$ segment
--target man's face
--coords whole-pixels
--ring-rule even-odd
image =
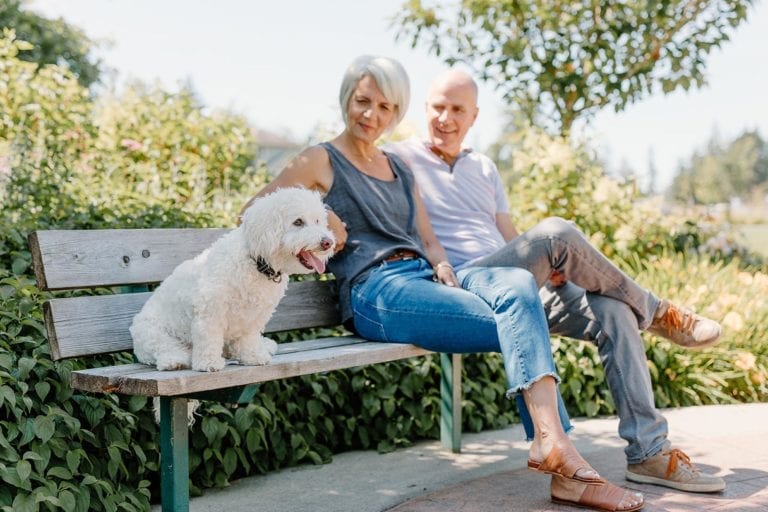
[[[433,84],[426,101],[426,109],[427,121],[430,139],[435,148],[446,156],[455,157],[460,153],[463,140],[476,118],[478,113],[476,91],[471,83],[452,83],[449,79]]]

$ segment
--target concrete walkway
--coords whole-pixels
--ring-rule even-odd
[[[551,504],[548,489],[549,478],[526,469],[528,444],[523,439],[522,427],[518,425],[502,430],[463,435],[463,453],[454,454],[441,448],[438,442],[428,441],[384,455],[371,451],[346,453],[335,456],[332,463],[324,466],[305,466],[241,480],[223,490],[211,490],[191,501],[191,512],[246,512],[263,511],[286,512],[460,512],[521,511],[566,511],[579,509]],[[733,511],[768,512],[768,403],[756,404],[691,407],[663,411],[670,424],[670,439],[674,446],[684,450],[698,466],[726,478],[727,488],[722,494],[691,494],[654,486],[634,484],[623,479],[625,460],[623,450],[625,443],[617,436],[617,418],[574,420],[575,429],[571,436],[581,453],[602,475],[616,484],[644,492],[646,502],[644,511]]]

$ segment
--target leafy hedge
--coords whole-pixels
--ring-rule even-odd
[[[74,392],[68,385],[70,372],[88,366],[130,361],[129,354],[52,362],[42,323],[41,302],[50,296],[35,287],[25,237],[33,229],[118,227],[227,226],[244,200],[264,183],[265,175],[250,165],[254,142],[244,119],[225,113],[206,113],[188,90],[173,94],[137,84],[118,96],[91,98],[67,72],[54,66],[39,68],[16,58],[22,42],[0,37],[0,156],[0,257],[0,480],[0,510],[145,510],[158,495],[158,431],[147,398]],[[340,451],[361,448],[387,451],[422,438],[435,438],[439,431],[438,363],[434,356],[264,384],[251,403],[239,406],[208,402],[190,434],[192,491],[228,484],[231,479],[306,462],[323,463]],[[768,369],[764,328],[768,315],[766,275],[759,272],[743,272],[739,258],[727,264],[693,260],[659,250],[650,252],[645,264],[626,258],[623,265],[640,273],[640,280],[669,297],[693,304],[729,325],[724,344],[700,353],[681,351],[665,342],[649,339],[648,352],[659,405],[765,400]],[[517,419],[513,407],[503,398],[505,387],[501,358],[494,354],[466,356],[464,373],[464,428],[469,431],[502,427]],[[568,406],[576,414],[594,415],[614,412],[596,352],[590,344],[555,339],[554,348]],[[568,171],[565,185],[549,176],[550,188],[566,192],[542,205],[558,204],[565,213],[604,222],[587,226],[590,233],[613,232],[605,216],[589,215],[578,202],[592,185],[592,175],[577,176]],[[650,225],[620,256],[670,238],[670,233]],[[709,277],[710,289],[688,288],[686,274]],[[615,248],[621,238],[611,234],[602,246]],[[296,333],[284,333],[280,341],[296,338]],[[532,164],[527,176],[543,168]],[[630,215],[631,204],[620,207]]]

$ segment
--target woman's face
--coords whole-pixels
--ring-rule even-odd
[[[394,104],[387,100],[372,77],[365,75],[357,84],[350,97],[347,108],[348,130],[352,136],[368,143],[374,143],[390,125],[394,118],[396,109]]]

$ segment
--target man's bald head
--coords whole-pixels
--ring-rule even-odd
[[[449,69],[438,74],[433,80],[427,94],[431,96],[433,92],[442,91],[455,88],[465,88],[470,91],[474,99],[475,106],[476,106],[478,97],[478,88],[477,84],[470,74],[460,69]]]
[[[477,106],[478,92],[477,84],[468,73],[457,69],[452,69],[441,73],[434,79],[429,89],[426,104],[427,122],[432,149],[447,162],[452,163],[461,152],[463,141],[468,131],[474,123],[479,111]]]

